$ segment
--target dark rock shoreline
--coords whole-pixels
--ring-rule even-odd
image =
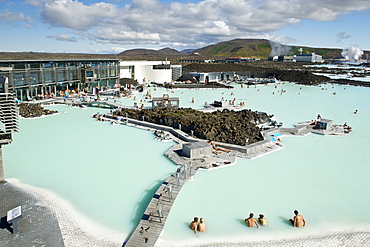
[[[52,110],[46,109],[38,104],[26,104],[22,103],[24,104],[19,104],[19,115],[25,118],[31,118],[40,117],[46,115],[51,115],[57,113],[58,113],[58,111],[54,111]]]
[[[217,72],[232,71],[237,72],[248,71],[252,73],[261,73],[275,78],[281,81],[285,81],[294,82],[298,84],[315,86],[317,85],[329,83],[345,85],[361,86],[368,87],[370,86],[370,82],[365,82],[357,80],[339,79],[331,79],[322,75],[315,75],[314,72],[318,72],[315,67],[308,67],[314,63],[295,63],[283,62],[261,61],[255,61],[253,62],[247,62],[244,64],[189,64],[183,67],[183,74],[196,71],[199,72]],[[320,68],[320,73],[348,74],[347,70],[339,67],[334,69]],[[358,75],[367,75],[362,73]]]
[[[144,116],[144,121],[177,128],[181,126],[181,130],[190,135],[192,134],[197,138],[239,145],[245,145],[247,139],[249,144],[263,140],[263,137],[257,124],[266,123],[270,121],[270,118],[267,113],[248,110],[235,111],[225,109],[221,111],[215,111],[211,113],[207,113],[189,108],[165,108],[161,109],[158,108],[138,110],[134,109],[123,109],[112,113],[116,117],[120,116],[127,117],[142,121]]]

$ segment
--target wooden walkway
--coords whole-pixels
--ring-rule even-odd
[[[179,168],[177,172],[166,179],[157,190],[146,209],[138,225],[129,238],[123,245],[128,247],[149,246],[155,246],[156,242],[163,230],[164,226],[173,204],[182,187],[189,178],[195,175],[196,171],[190,164],[186,164],[180,168]]]

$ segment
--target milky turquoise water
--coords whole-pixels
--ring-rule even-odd
[[[204,241],[228,241],[278,238],[341,230],[370,230],[370,195],[368,191],[370,187],[369,171],[370,155],[368,144],[370,137],[370,88],[330,85],[319,87],[309,87],[292,84],[284,84],[275,89],[274,85],[245,88],[235,85],[235,89],[197,90],[180,89],[171,91],[149,88],[154,96],[161,96],[164,92],[180,99],[180,106],[201,108],[205,102],[211,103],[215,99],[235,99],[245,102],[245,108],[262,111],[272,114],[287,127],[292,127],[294,123],[314,119],[317,114],[332,120],[336,124],[348,123],[354,130],[349,136],[323,136],[311,134],[305,137],[282,137],[284,149],[253,160],[238,159],[235,166],[211,171],[199,171],[193,180],[186,183],[173,206],[161,238],[164,246],[189,243],[199,244]],[[20,120],[20,133],[14,135],[13,144],[3,147],[5,174],[7,178],[17,178],[22,183],[52,191],[71,203],[75,209],[98,224],[127,235],[137,224],[146,206],[157,187],[168,175],[176,171],[177,167],[162,154],[173,144],[155,141],[152,133],[125,126],[116,126],[94,120],[90,116],[102,109],[78,109],[65,106],[52,106],[60,111],[59,115],[32,120],[24,119]],[[243,220],[252,212],[265,214],[269,225],[257,230],[246,227]],[[193,216],[203,217],[207,224],[207,232],[200,234],[198,239],[187,227]],[[292,215],[295,208],[307,219],[307,227],[295,230],[286,222]],[[126,105],[133,105],[134,99],[118,99]],[[137,101],[144,100],[143,94],[136,93]],[[352,114],[358,108],[359,114]],[[280,94],[281,88],[287,92]],[[190,103],[193,97],[196,103]],[[145,103],[148,108],[151,103]]]

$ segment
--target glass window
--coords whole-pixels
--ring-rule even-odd
[[[110,75],[111,77],[115,77],[116,75],[116,70],[113,68],[111,68],[110,71]]]
[[[34,68],[40,68],[40,64],[38,63],[30,63],[30,67],[31,69]]]
[[[78,78],[77,71],[75,70],[70,70],[69,75],[69,79],[72,80],[78,80]]]
[[[46,83],[50,83],[54,81],[53,80],[52,71],[44,71],[44,75],[45,81]]]
[[[25,69],[25,64],[14,64],[14,69]]]
[[[57,75],[58,78],[57,79],[58,82],[66,81],[66,71],[64,70],[58,70]]]
[[[14,80],[15,86],[19,86],[26,85],[24,73],[15,73],[14,76]]]
[[[97,68],[93,70],[94,72],[94,77],[95,79],[100,78],[100,74],[98,69]]]
[[[86,78],[92,78],[94,75],[93,71],[86,71],[85,74],[86,72],[85,76],[86,74]]]
[[[107,68],[102,68],[101,71],[101,78],[106,78],[107,76]]]
[[[30,75],[30,83],[33,84],[37,84],[41,83],[39,72],[31,72]]]

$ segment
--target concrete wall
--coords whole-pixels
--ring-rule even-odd
[[[198,159],[202,158],[207,155],[211,155],[212,153],[212,147],[211,145],[197,148],[190,148],[186,145],[183,145],[182,150],[183,154],[188,157],[194,159]]]

